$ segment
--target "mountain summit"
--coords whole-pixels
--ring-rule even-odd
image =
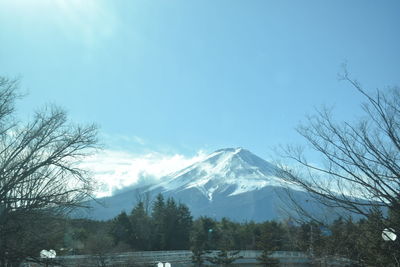
[[[163,188],[164,193],[173,191],[177,192],[193,188],[198,190],[211,202],[215,194],[223,194],[228,196],[232,196],[260,189],[269,186],[282,186],[283,181],[279,176],[283,171],[243,148],[227,148],[218,150],[210,154],[205,159],[179,171],[170,175],[163,183],[153,186],[152,189]]]
[[[305,203],[308,196],[303,192],[297,191],[281,178],[284,172],[276,166],[266,161],[243,148],[228,148],[218,150],[210,154],[204,159],[167,176],[163,178],[161,182],[145,187],[137,186],[120,194],[100,199],[104,206],[93,203],[91,218],[102,219],[110,219],[123,210],[130,212],[138,198],[137,194],[148,193],[153,198],[160,192],[166,197],[172,197],[188,206],[194,217],[209,216],[217,219],[225,217],[238,221],[262,221],[282,218],[283,204],[281,200],[287,197],[286,193],[289,189],[298,200]]]

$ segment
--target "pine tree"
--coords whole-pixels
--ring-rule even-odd
[[[153,232],[152,239],[152,249],[157,250],[161,250],[165,248],[163,246],[165,237],[164,236],[164,225],[165,207],[164,196],[163,198],[162,194],[158,194],[152,208],[152,215],[151,213],[152,219]]]
[[[125,211],[123,211],[112,221],[112,225],[110,233],[113,238],[114,242],[117,246],[120,242],[132,245],[132,227],[129,219]]]
[[[169,198],[165,203],[163,196],[159,194],[153,206],[152,218],[153,222],[155,235],[154,234],[153,245],[156,250],[165,250],[190,249],[190,233],[192,225],[192,217],[189,208],[183,204],[177,204],[173,198]]]
[[[256,259],[265,266],[267,267],[274,266],[279,266],[279,260],[272,258],[271,256],[273,252],[265,250],[263,250],[261,256]]]
[[[193,221],[189,208],[185,205],[181,203],[180,203],[177,208],[178,216],[178,228],[179,230],[177,238],[176,236],[177,242],[177,249],[189,249],[190,247],[190,233],[192,228],[193,222]]]
[[[282,249],[285,232],[281,224],[279,224],[273,221],[274,222],[266,222],[262,224],[261,229],[261,234],[256,246],[262,250],[262,254],[257,260],[266,266],[279,266],[279,261],[271,257],[272,252]]]
[[[131,213],[130,218],[132,229],[132,246],[137,250],[149,250],[151,247],[151,237],[152,233],[151,224],[151,219],[146,213],[145,208],[143,202],[139,202],[134,208]]]
[[[164,238],[162,241],[163,248],[169,250],[173,250],[177,248],[177,244],[176,244],[179,232],[178,217],[177,210],[177,206],[175,201],[173,198],[169,198],[166,203],[165,208],[163,219],[163,234]]]
[[[191,250],[193,254],[192,258],[192,262],[197,266],[201,266],[208,257],[207,255],[211,249],[216,249],[219,238],[219,232],[217,228],[217,223],[213,219],[206,217],[201,217],[193,223],[191,234],[190,236],[191,246]]]
[[[222,249],[214,256],[207,257],[207,260],[212,263],[215,264],[222,266],[229,266],[235,261],[238,259],[242,258],[242,256],[239,256],[240,251],[236,250],[237,251],[229,251],[225,249]]]

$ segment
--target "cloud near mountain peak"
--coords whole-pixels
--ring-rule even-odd
[[[92,172],[94,178],[99,183],[99,187],[95,193],[97,197],[109,196],[122,189],[136,184],[140,182],[159,180],[169,174],[177,171],[205,158],[207,154],[201,150],[191,157],[180,154],[167,154],[154,151],[142,154],[135,154],[127,151],[109,150],[104,150],[96,154],[87,158],[82,162],[81,167]]]

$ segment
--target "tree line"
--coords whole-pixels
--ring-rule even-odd
[[[208,217],[193,218],[188,207],[172,198],[165,199],[160,193],[155,199],[146,213],[146,203],[139,201],[130,212],[123,211],[113,219],[106,221],[96,221],[84,219],[68,219],[67,227],[59,232],[68,233],[69,240],[62,238],[52,246],[59,250],[62,246],[64,254],[83,254],[102,255],[113,252],[168,250],[191,250],[193,254],[193,262],[199,266],[206,261],[222,264],[227,264],[237,259],[236,252],[243,250],[262,250],[262,256],[257,260],[271,266],[278,263],[270,256],[275,251],[299,251],[311,255],[317,259],[325,256],[346,258],[352,260],[352,266],[390,266],[395,263],[399,252],[399,241],[388,242],[383,240],[381,231],[377,231],[381,211],[376,210],[367,218],[355,221],[350,218],[339,217],[329,224],[323,225],[317,222],[296,222],[290,219],[280,221],[250,222],[234,222],[225,217],[220,220]],[[210,257],[208,251],[219,251],[218,255]]]

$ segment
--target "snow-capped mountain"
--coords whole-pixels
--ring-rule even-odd
[[[160,183],[145,187],[137,187],[123,193],[102,199],[104,206],[94,204],[90,217],[98,219],[110,219],[123,210],[130,212],[138,199],[137,194],[149,193],[153,199],[158,193],[162,193],[165,198],[172,197],[188,206],[194,217],[203,216],[210,216],[216,218],[226,217],[238,221],[251,220],[260,221],[282,218],[286,216],[283,200],[287,197],[287,190],[291,191],[293,197],[306,204],[308,196],[305,192],[298,191],[292,186],[288,184],[281,178],[284,173],[281,169],[242,148],[228,148],[215,151],[202,160],[167,176]]]
[[[199,190],[208,200],[212,201],[215,194],[226,193],[227,196],[232,196],[260,189],[269,186],[282,186],[284,182],[279,176],[282,175],[282,170],[246,150],[242,148],[229,148],[218,150],[212,153],[205,159],[179,171],[170,175],[163,183],[154,186],[150,189],[162,188],[162,192],[178,192],[193,188]]]

